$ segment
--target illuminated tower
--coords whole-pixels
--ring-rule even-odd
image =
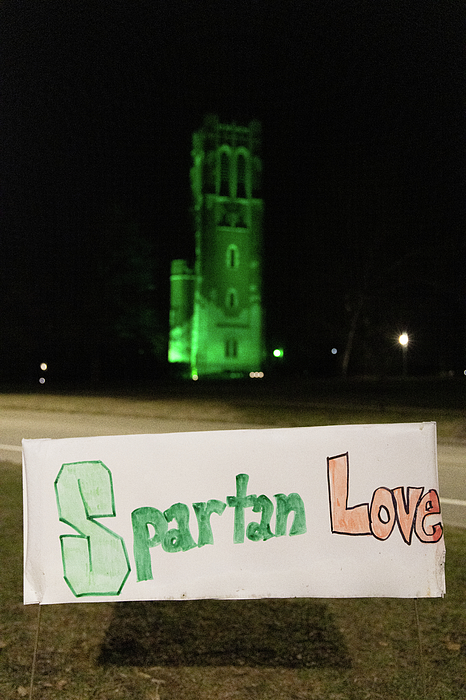
[[[261,261],[263,202],[259,196],[261,173],[261,128],[259,122],[251,122],[247,127],[220,123],[216,117],[207,117],[202,128],[193,135],[193,166],[191,170],[195,235],[195,256],[194,269],[190,270],[185,261],[177,260],[172,262],[169,361],[187,363],[193,376],[224,374],[234,376],[260,370],[263,357],[263,338],[261,296]]]

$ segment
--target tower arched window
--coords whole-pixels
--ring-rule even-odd
[[[225,357],[230,358],[234,358],[238,357],[238,341],[233,338],[228,338],[225,342]]]
[[[238,297],[236,289],[232,288],[227,289],[226,298],[226,307],[231,310],[236,309],[238,305]]]
[[[236,196],[239,198],[247,198],[246,183],[246,159],[244,154],[240,153],[237,157],[237,189]]]
[[[220,157],[220,195],[225,196],[229,196],[230,192],[230,161],[228,153],[222,150]]]
[[[239,264],[239,251],[238,246],[234,244],[230,244],[227,248],[226,259],[226,265],[228,269],[234,269],[238,268]]]

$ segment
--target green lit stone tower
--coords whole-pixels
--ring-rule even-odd
[[[203,127],[193,134],[193,165],[191,171],[195,236],[195,254],[194,269],[190,269],[184,260],[172,261],[169,361],[183,363],[188,366],[192,377],[223,374],[232,377],[259,371],[263,360],[263,327],[261,297],[261,284],[263,200],[259,196],[261,180],[261,124],[254,121],[246,127],[233,124],[221,124],[217,118],[210,116],[205,119]]]

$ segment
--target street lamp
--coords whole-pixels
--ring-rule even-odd
[[[404,332],[399,336],[398,341],[402,348],[402,362],[403,360],[402,371],[403,377],[407,377],[407,351],[409,342],[409,338],[408,333]]]

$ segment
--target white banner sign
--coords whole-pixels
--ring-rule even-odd
[[[227,431],[23,441],[25,508],[25,546],[24,603],[47,603],[212,598],[321,597],[431,597],[444,595],[444,544],[438,492],[435,423],[421,423]]]

